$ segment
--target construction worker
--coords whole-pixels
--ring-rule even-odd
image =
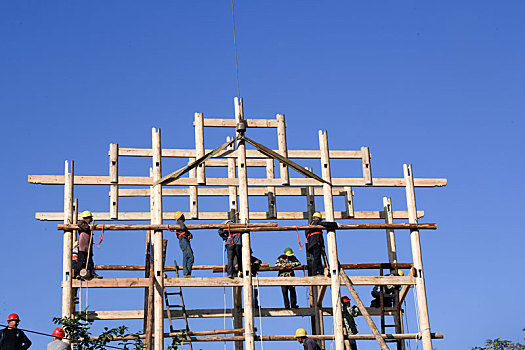
[[[295,274],[293,268],[301,265],[300,261],[294,256],[294,251],[290,248],[286,248],[281,256],[279,256],[277,260],[275,265],[281,268],[278,273],[278,277],[295,277]],[[296,291],[294,286],[281,286],[285,308],[290,310],[290,300],[291,302],[291,308],[298,308],[297,301]],[[290,297],[287,297],[289,293]]]
[[[222,228],[218,230],[219,235],[225,242],[225,246],[227,253],[228,264],[227,265],[227,278],[233,279],[242,269],[242,241],[240,233],[231,233],[228,229],[224,230]],[[235,270],[235,260],[239,269]],[[232,222],[229,220],[224,223],[229,224]]]
[[[25,350],[29,348],[32,344],[25,334],[22,330],[17,329],[20,322],[19,316],[13,313],[8,316],[7,320],[8,326],[0,331],[0,350]]]
[[[393,307],[393,302],[395,291],[398,286],[392,285],[385,285],[381,286],[377,285],[373,287],[371,294],[373,297],[370,307],[377,307],[377,308],[381,307],[381,289],[383,292],[383,303],[384,307]],[[398,270],[396,275],[405,276],[402,270]],[[395,276],[395,274],[389,274],[386,276]]]
[[[307,251],[311,254],[312,257],[311,266],[309,266],[309,272],[311,271],[311,276],[323,275],[322,255],[324,254],[326,256],[322,229],[308,229],[305,231],[306,239],[307,239],[306,246]],[[322,216],[319,212],[315,212],[312,216],[312,220],[309,225],[312,226],[316,225],[320,225],[325,227],[331,229],[339,228],[340,226],[337,222],[326,222],[322,221]]]
[[[86,268],[86,261],[87,263],[87,270],[88,274],[87,279],[96,278],[103,278],[96,274],[94,270],[93,255],[93,233],[94,225],[92,224],[93,220],[93,214],[89,211],[85,211],[81,213],[82,219],[77,222],[79,235],[78,245],[79,243],[78,259],[75,274],[76,278],[80,278],[80,271]]]
[[[71,346],[68,344],[62,341],[62,337],[63,338],[65,333],[63,329],[59,327],[56,327],[52,333],[52,342],[48,343],[47,346],[47,350],[71,350]]]
[[[75,242],[72,251],[72,269],[74,273],[74,276],[72,277],[76,278],[77,277],[76,270],[77,272],[78,258],[79,250],[78,246],[78,242],[79,241]]]
[[[176,229],[175,232],[179,240],[179,244],[180,248],[183,253],[183,274],[185,278],[192,278],[192,268],[194,261],[194,256],[190,241],[193,239],[193,235],[188,229],[185,224],[185,218],[182,212],[177,211],[174,216],[177,221],[177,225],[179,225],[179,229]]]
[[[252,277],[257,277],[257,274],[261,266],[262,262],[262,261],[254,256],[253,255],[253,250],[250,250],[251,258],[251,271]],[[259,307],[258,298],[258,281],[257,284],[254,284],[253,293],[253,305],[254,309]]]
[[[305,350],[321,350],[321,348],[317,343],[317,342],[312,339],[307,337],[306,329],[300,328],[296,330],[296,334],[295,336],[298,342],[302,344]]]
[[[351,300],[346,296],[341,297],[342,307],[342,317],[347,335],[354,335],[358,333],[357,327],[354,318],[361,314],[357,306],[351,306]],[[355,339],[349,340],[350,350],[357,350],[357,345]]]

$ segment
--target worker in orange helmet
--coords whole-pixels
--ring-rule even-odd
[[[62,337],[63,339],[65,333],[63,329],[59,327],[56,327],[52,333],[52,337],[53,341],[47,344],[47,350],[71,350],[71,346],[68,344],[62,341]]]
[[[8,316],[7,320],[8,326],[0,331],[0,350],[25,350],[29,348],[32,344],[23,331],[18,329],[18,325],[20,321],[20,317],[16,314],[13,313]]]

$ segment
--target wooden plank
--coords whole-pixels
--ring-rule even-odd
[[[285,118],[283,114],[276,114],[277,127],[278,145],[278,152],[282,157],[288,158],[288,153],[286,135],[286,129]],[[279,162],[280,166],[280,179],[282,185],[289,185],[289,173],[287,164],[283,163],[284,162]]]
[[[94,230],[103,230],[107,231],[114,230],[138,230],[142,231],[147,230],[171,230],[180,229],[180,225],[146,224],[95,224],[93,227]],[[257,228],[261,227],[272,228],[277,227],[277,223],[252,223],[247,226],[242,224],[189,224],[185,226],[191,230],[229,228],[232,230],[237,229]],[[60,224],[56,226],[61,230],[73,230],[78,229],[78,225]],[[395,224],[396,226],[401,225],[405,225],[408,229],[412,226],[424,226],[429,224]],[[376,224],[380,225],[384,226],[384,224]],[[374,225],[372,224],[364,224],[367,225]],[[293,226],[294,230],[295,226]]]
[[[371,158],[370,154],[369,149],[368,147],[361,147],[362,157],[362,161],[363,177],[366,185],[372,185],[373,183],[370,158]]]
[[[167,278],[163,280],[166,287],[224,287],[243,286],[243,280],[239,278],[230,279],[225,277],[224,278],[206,277],[197,277],[193,278]],[[263,287],[286,286],[305,286],[316,285],[320,286],[332,284],[330,278],[321,276],[313,277],[259,277],[259,286]],[[106,279],[92,280],[88,282],[89,288],[146,288],[148,284],[147,278],[104,278]],[[416,283],[414,277],[407,276],[352,276],[352,281],[354,285],[412,285]],[[80,280],[74,280],[73,285],[74,289],[80,287]],[[85,281],[82,286],[85,287]]]
[[[204,118],[204,127],[236,127],[237,124],[235,119],[213,118]],[[248,125],[246,126],[253,128],[276,128],[277,124],[276,120],[272,119],[255,119],[246,119]]]
[[[190,186],[189,189],[190,212],[188,218],[194,219],[198,219],[198,197],[199,193],[198,186]],[[193,169],[189,171],[189,177],[194,178],[198,175],[196,169]],[[189,163],[190,164],[194,162],[195,162],[195,158],[189,158],[188,164]],[[164,192],[163,190],[163,194],[164,196]]]
[[[73,304],[73,295],[72,282],[73,278],[72,273],[72,260],[73,238],[73,231],[64,231],[63,236],[63,266],[62,283],[63,287],[62,294],[62,317],[70,317]],[[74,201],[74,162],[65,161],[65,170],[64,175],[65,180],[64,191],[64,211],[62,215],[64,224],[68,224],[73,223]]]
[[[89,311],[88,320],[113,320],[140,319],[144,318],[144,310],[126,310],[108,311]],[[282,309],[284,308],[261,308],[261,317],[274,317],[313,316],[314,312],[312,308]],[[186,311],[188,318],[214,318],[233,317],[232,310],[228,308],[226,310],[222,309],[187,309]],[[380,316],[380,308],[366,308],[369,314],[373,316]],[[171,318],[183,316],[182,310],[171,310]],[[322,308],[323,316],[332,316],[333,312],[332,308]],[[385,308],[385,315],[393,315],[395,310],[392,308]],[[254,312],[254,317],[259,317],[259,311],[257,308]],[[167,312],[165,309],[163,317],[167,318]],[[242,317],[243,311],[241,307],[240,311]]]
[[[412,229],[410,234],[411,238],[411,244],[414,267],[416,274],[415,278],[416,282],[417,297],[419,314],[419,318],[422,335],[423,348],[426,349],[432,350],[432,342],[430,332],[430,328],[426,292],[422,258],[420,237],[418,229]],[[406,194],[407,206],[409,214],[409,223],[418,223],[416,212],[417,213],[416,204],[413,173],[411,165],[404,164],[403,167],[404,175],[406,186]]]
[[[344,350],[343,322],[342,317],[340,286],[338,271],[338,261],[337,244],[335,234],[335,230],[327,230],[327,247],[330,266],[331,292],[333,312],[333,326],[335,337],[335,346],[336,350]],[[323,216],[328,221],[335,221],[332,188],[332,183],[327,132],[319,131],[319,145],[321,153],[321,158],[322,178],[328,183],[323,183],[324,203],[325,215]]]
[[[118,190],[118,144],[110,144],[109,155],[109,172],[111,185],[110,186],[110,215],[111,219],[116,220],[118,219],[118,199],[119,195]]]
[[[122,212],[118,214],[121,221],[138,221],[149,220],[151,214],[147,212]],[[309,216],[308,212],[278,212],[276,220],[308,220]],[[199,212],[199,219],[204,220],[227,220],[229,217],[229,212]],[[354,219],[384,219],[383,212],[375,211],[354,212]],[[53,213],[44,213],[38,212],[34,214],[36,219],[46,221],[62,221],[62,213],[57,212]],[[250,217],[254,220],[264,220],[268,219],[267,212],[250,212]],[[106,213],[94,212],[93,214],[98,222],[111,220],[110,213]],[[394,219],[407,219],[407,211],[393,211]],[[173,220],[174,212],[163,212],[163,220]],[[344,219],[344,212],[335,212],[335,219]],[[423,218],[424,212],[418,210],[418,216]],[[185,215],[190,215],[190,213],[185,213]]]
[[[205,154],[204,139],[204,119],[202,113],[195,113],[195,120],[194,124],[195,130],[195,135],[196,159],[202,158]],[[200,163],[196,169],[197,177],[197,184],[201,185],[205,184],[205,169],[204,164]]]
[[[268,208],[268,219],[272,219],[277,217],[276,200],[275,191],[275,187],[271,186],[269,186],[268,188],[267,186]],[[267,162],[266,171],[266,175],[268,179],[273,179],[275,178],[274,173],[274,160],[272,159],[268,159]],[[249,194],[249,188],[248,190],[248,196]]]
[[[388,178],[373,178],[373,186],[367,186],[362,178],[332,178],[332,185],[342,187],[346,186],[361,187],[404,187],[405,183],[404,179]],[[58,175],[28,175],[28,182],[33,184],[60,185],[64,185],[64,176]],[[110,176],[75,176],[74,184],[83,185],[111,185]],[[152,182],[151,177],[119,176],[119,184],[129,186],[151,186]],[[438,179],[423,178],[419,179],[414,179],[414,187],[437,187],[446,186],[448,180],[444,179]],[[277,179],[252,178],[248,180],[248,186],[281,186],[281,180]],[[290,178],[290,186],[300,187],[313,186],[321,186],[321,183],[314,179],[308,178]],[[206,182],[208,186],[235,186],[239,184],[234,179],[219,178],[207,178]],[[197,185],[196,180],[184,177],[173,181],[163,186],[184,186]]]
[[[205,336],[203,337],[191,337],[191,342],[197,342],[201,341],[210,342],[216,342],[233,341],[242,340],[244,337],[236,336]],[[281,335],[275,335],[273,336],[256,336],[254,340],[271,341],[296,341],[295,336]],[[380,336],[385,339],[419,339],[420,337],[419,333],[407,333],[405,334],[381,334]],[[363,340],[376,340],[375,336],[372,334],[359,334],[355,335],[350,335],[346,336],[346,339]],[[334,335],[308,335],[309,338],[316,340],[334,340]],[[431,336],[434,339],[443,339],[443,333],[432,333]]]

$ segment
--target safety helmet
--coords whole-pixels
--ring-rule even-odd
[[[341,299],[342,304],[343,303],[347,303],[351,301],[347,296],[343,296]]]
[[[404,276],[404,272],[400,270],[397,270],[398,277],[399,276]]]
[[[53,337],[62,338],[64,337],[64,330],[62,328],[58,327],[53,330],[52,335]]]
[[[81,218],[86,218],[93,217],[92,213],[89,211],[83,211],[81,215],[83,217]]]
[[[288,256],[293,256],[294,254],[293,250],[291,248],[287,248],[284,250],[284,254]]]
[[[20,321],[18,314],[13,313],[9,315],[7,319],[8,322],[13,321]]]
[[[300,328],[296,330],[296,332],[295,337],[297,338],[302,337],[306,337],[307,334],[305,329],[304,328]]]
[[[180,211],[177,211],[174,215],[175,220],[179,220],[183,215],[184,214]]]
[[[316,212],[311,216],[313,217],[322,218],[322,214],[320,212]]]

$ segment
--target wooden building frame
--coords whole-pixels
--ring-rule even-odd
[[[276,226],[278,220],[309,220],[315,210],[315,196],[324,197],[324,217],[327,221],[364,219],[380,221],[376,224],[348,224],[337,230],[339,234],[351,229],[386,229],[388,264],[340,264],[337,252],[336,232],[329,229],[327,233],[328,276],[278,278],[274,277],[259,277],[259,286],[305,285],[310,289],[310,307],[290,310],[281,308],[262,308],[262,317],[311,316],[313,338],[318,340],[324,349],[324,340],[335,340],[335,349],[340,350],[349,347],[344,339],[376,339],[382,349],[389,349],[384,341],[394,339],[397,349],[405,349],[404,339],[420,339],[425,350],[432,350],[432,338],[442,338],[441,333],[431,333],[427,303],[419,233],[420,229],[436,229],[436,224],[417,223],[425,212],[416,210],[415,187],[438,187],[447,185],[446,179],[432,179],[414,178],[411,165],[403,165],[404,178],[372,178],[370,148],[362,146],[360,150],[329,150],[327,131],[319,131],[319,150],[288,150],[284,114],[277,114],[275,119],[245,119],[242,99],[234,98],[235,118],[204,118],[203,113],[194,113],[195,149],[162,149],[160,129],[152,129],[152,148],[123,148],[116,144],[109,144],[109,176],[74,176],[73,161],[66,161],[64,175],[28,175],[29,183],[64,186],[64,212],[36,212],[36,219],[47,221],[64,221],[57,227],[64,232],[63,243],[62,316],[69,316],[76,311],[72,298],[81,281],[71,279],[71,254],[78,211],[74,198],[74,187],[80,185],[109,186],[109,212],[95,212],[96,229],[150,231],[153,256],[153,276],[142,278],[115,278],[89,281],[89,288],[154,288],[153,313],[148,315],[148,309],[120,311],[94,311],[90,317],[97,320],[150,318],[155,327],[146,331],[153,333],[154,346],[149,338],[148,348],[158,350],[164,349],[164,337],[163,320],[167,315],[163,305],[162,288],[171,286],[188,287],[215,287],[232,286],[234,298],[233,308],[226,310],[226,316],[234,319],[234,329],[231,336],[201,335],[197,331],[190,335],[190,341],[234,341],[236,349],[254,350],[256,340],[273,341],[294,339],[293,335],[281,336],[258,336],[254,331],[254,317],[259,316],[259,311],[242,305],[252,305],[253,284],[250,263],[250,231],[296,230],[295,226]],[[174,268],[163,263],[163,231],[175,226],[164,224],[164,220],[173,220],[173,212],[163,211],[162,198],[169,196],[187,197],[190,209],[184,213],[188,220],[233,220],[239,224],[230,226],[231,231],[242,232],[243,256],[243,278],[165,278],[164,272]],[[273,151],[286,160],[294,162],[303,159],[320,160],[323,182],[311,177],[292,177],[289,170],[291,163],[279,162],[279,170],[276,175],[273,159],[259,149],[246,149],[245,132],[251,128],[271,128],[277,131],[278,150]],[[354,205],[354,187],[405,187],[407,211],[394,211],[389,198],[384,197],[382,211],[357,211]],[[397,308],[364,308],[352,285],[388,285],[399,285]],[[372,330],[372,334],[344,335],[340,298],[342,284],[348,288]],[[233,128],[236,133],[235,142],[200,164],[193,163],[211,152],[204,145],[204,130],[212,127]],[[421,332],[408,334],[404,332],[399,306],[412,285],[417,292],[417,306]],[[120,157],[148,157],[152,159],[149,177],[122,176],[119,172]],[[362,178],[335,178],[331,176],[330,163],[332,159],[356,159],[362,162]],[[168,157],[182,158],[195,165],[187,177],[162,177],[162,159]],[[413,263],[397,262],[395,232],[399,229],[410,229]],[[150,212],[119,212],[120,197],[150,197]],[[229,208],[221,212],[204,212],[199,210],[199,198],[204,196],[221,196],[229,198]],[[398,268],[410,268],[408,276],[346,276],[344,269],[380,269],[395,273]],[[281,196],[302,196],[306,199],[305,211],[283,212],[278,210],[277,199]],[[394,315],[396,329],[394,333],[379,332],[370,316]],[[249,199],[252,195],[268,197],[268,210],[264,212],[249,211]],[[187,310],[187,317],[225,317],[224,310],[212,309]],[[206,177],[206,167],[227,167],[228,178]],[[97,269],[120,270],[149,270],[148,266],[97,265]],[[248,168],[261,167],[266,169],[266,178],[248,178]],[[324,335],[324,316],[331,316],[334,324],[334,335]],[[345,196],[345,211],[334,211],[333,196]],[[323,299],[329,286],[333,308],[323,308]],[[226,227],[220,224],[198,224],[188,227],[195,229]],[[194,266],[194,269],[222,270],[222,265]],[[118,221],[151,221],[148,225],[131,224],[119,225]],[[250,223],[251,220],[267,220],[271,223]],[[404,224],[395,224],[393,219],[406,219]],[[262,270],[275,268],[263,265]],[[170,311],[170,315],[177,315],[177,311]]]

